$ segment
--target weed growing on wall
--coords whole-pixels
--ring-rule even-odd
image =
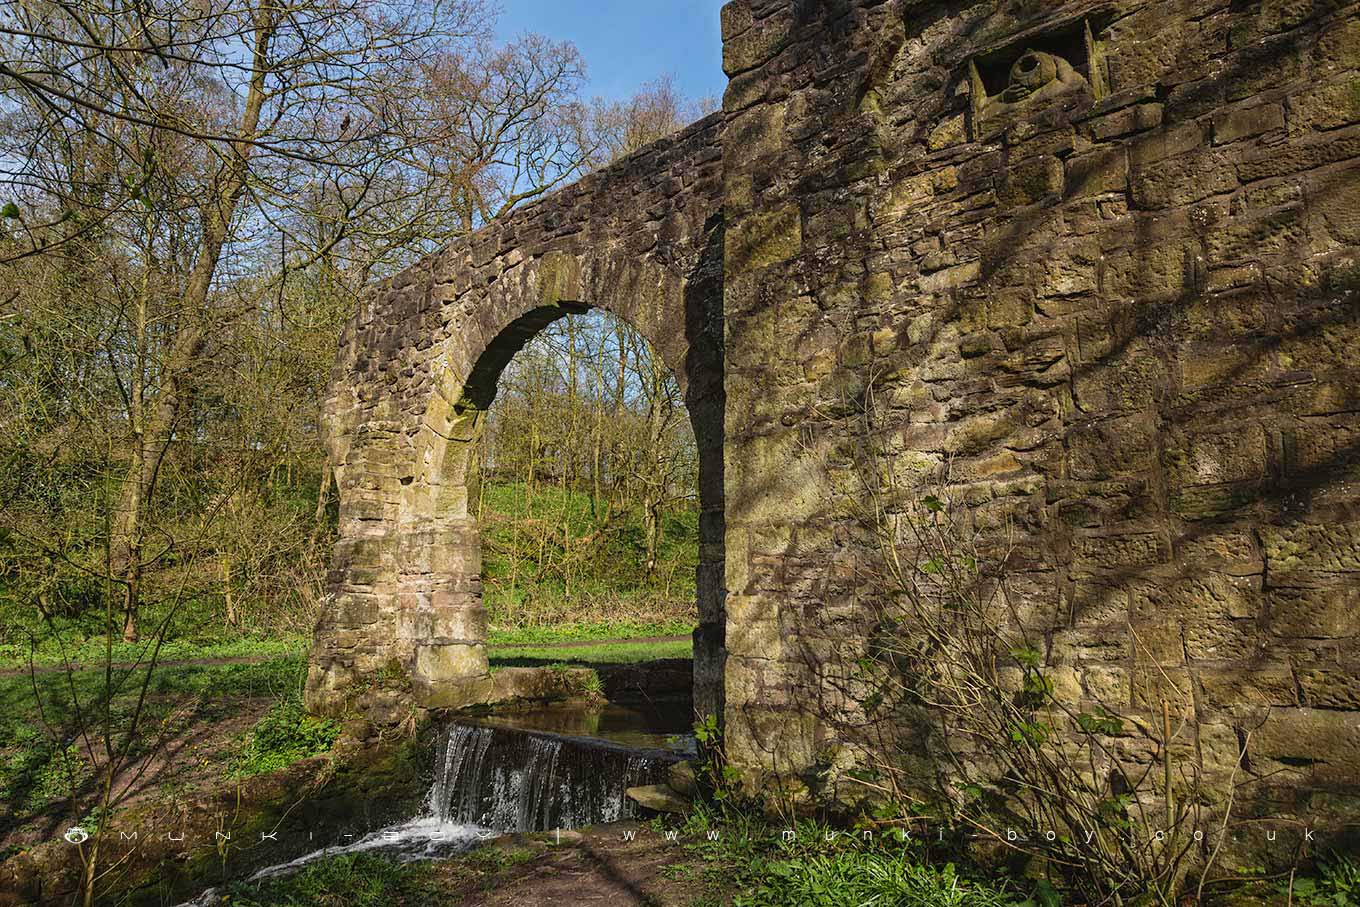
[[[1011,591],[1011,565],[1023,561],[1005,524],[982,520],[953,490],[947,474],[902,478],[866,429],[853,472],[862,486],[846,496],[857,529],[873,539],[876,558],[860,567],[866,589],[868,640],[841,689],[862,716],[862,731],[874,738],[872,763],[847,776],[875,795],[878,816],[933,814],[964,838],[989,840],[1006,851],[1033,858],[1053,881],[1090,903],[1176,905],[1193,873],[1203,877],[1219,853],[1212,841],[1231,813],[1233,778],[1208,788],[1187,718],[1164,701],[1137,713],[1094,694],[1051,646],[1033,602]]]

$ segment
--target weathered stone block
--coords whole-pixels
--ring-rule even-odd
[[[1143,663],[1135,665],[1131,673],[1131,705],[1135,710],[1161,715],[1164,703],[1174,715],[1184,714],[1192,710],[1194,705],[1193,680],[1189,672],[1183,665],[1175,664],[1163,665]]]
[[[480,644],[473,645],[457,643],[417,643],[412,672],[420,704],[428,708],[459,707],[470,703],[465,698],[468,694],[469,684],[489,676],[485,646]]]
[[[1127,708],[1131,704],[1132,691],[1130,673],[1126,668],[1110,666],[1085,666],[1081,671],[1086,697],[1111,711],[1120,711]]]
[[[727,266],[734,271],[756,271],[795,257],[799,254],[802,248],[803,237],[800,211],[797,205],[790,204],[770,212],[751,215],[727,233]]]
[[[1333,129],[1360,121],[1360,74],[1350,74],[1332,82],[1310,88],[1289,98],[1291,131],[1325,130]]]
[[[966,119],[962,113],[944,121],[930,133],[927,143],[930,150],[935,151],[961,144],[967,141]]]
[[[1142,297],[1184,293],[1193,289],[1196,282],[1198,249],[1189,242],[1168,241],[1151,247],[1122,251],[1106,257],[1102,288],[1109,298],[1119,300],[1131,300]]]
[[[430,636],[445,642],[480,643],[486,639],[488,628],[488,614],[479,599],[464,593],[435,592],[432,596]]]
[[[1303,708],[1280,708],[1271,710],[1265,722],[1255,730],[1248,745],[1249,753],[1254,757],[1264,757],[1288,764],[1308,767],[1317,783],[1343,785],[1352,784],[1360,774],[1360,716],[1334,711]]]
[[[1360,134],[1350,129],[1345,134],[1332,137],[1310,136],[1283,146],[1262,149],[1240,158],[1237,164],[1237,171],[1242,183],[1290,175],[1360,156]]]
[[[1360,168],[1353,167],[1347,171],[1332,173],[1316,179],[1309,194],[1315,216],[1319,217],[1327,235],[1337,242],[1352,245],[1360,244]]]
[[[1144,473],[1154,465],[1158,434],[1154,421],[1145,415],[1123,417],[1092,423],[1070,433],[1067,440],[1069,476],[1076,479],[1089,480],[1107,479],[1122,475],[1136,475]]]
[[[1163,113],[1162,104],[1148,103],[1126,107],[1087,121],[1083,125],[1083,129],[1094,141],[1102,142],[1159,127],[1162,123]]]
[[[349,593],[337,597],[330,609],[330,618],[338,627],[363,628],[377,623],[381,617],[382,596],[364,595]]]
[[[1132,180],[1132,197],[1136,207],[1143,210],[1154,210],[1190,204],[1212,196],[1232,191],[1238,184],[1236,171],[1231,161],[1220,153],[1201,151],[1163,160],[1154,165],[1135,169]]]
[[[723,10],[723,70],[730,77],[754,68],[768,61],[786,45],[793,24],[791,11],[785,9],[776,11],[773,15],[757,20],[752,17],[749,9],[743,4],[728,4]]]
[[[997,202],[1006,208],[1030,205],[1061,192],[1063,184],[1063,166],[1056,157],[1045,155],[1020,161],[1008,167],[997,193]]]
[[[1282,129],[1285,123],[1283,106],[1277,104],[1266,104],[1254,106],[1241,107],[1220,113],[1213,118],[1213,140],[1215,145],[1223,145],[1245,138],[1249,138],[1274,129]]]
[[[1341,69],[1360,69],[1360,21],[1352,17],[1342,17],[1327,24],[1318,42],[1316,56],[1321,65],[1322,71],[1331,72]]]
[[[1294,672],[1304,705],[1311,707],[1337,710],[1360,711],[1360,664],[1353,657],[1348,661],[1334,657],[1309,660],[1294,666]]]
[[[1161,393],[1166,381],[1166,366],[1156,356],[1134,353],[1112,358],[1113,362],[1099,361],[1082,367],[1075,375],[1077,403],[1085,413],[1109,413],[1142,409],[1152,404]]]
[[[1278,706],[1299,706],[1293,673],[1286,664],[1254,664],[1247,671],[1239,667],[1204,669],[1195,672],[1207,708],[1222,710],[1236,710]]]
[[[1288,526],[1263,526],[1260,531],[1268,569],[1278,582],[1284,583],[1283,577],[1288,574],[1315,572],[1360,572],[1360,523],[1299,524]]]
[[[1127,152],[1121,147],[1103,147],[1082,155],[1075,156],[1067,161],[1066,189],[1065,194],[1067,198],[1077,198],[1109,192],[1126,192],[1129,180]]]
[[[1205,145],[1206,141],[1204,126],[1197,120],[1164,127],[1138,139],[1130,147],[1130,162],[1136,168],[1146,168],[1164,159],[1196,150]]]
[[[1264,479],[1267,470],[1268,438],[1263,426],[1258,423],[1245,423],[1204,432],[1175,433],[1169,437],[1161,455],[1172,483],[1183,486],[1208,485]]]
[[[981,277],[981,267],[979,262],[974,261],[922,276],[919,281],[920,292],[930,294],[942,294],[974,283]]]
[[[1073,572],[1087,572],[1151,566],[1163,563],[1170,559],[1170,543],[1163,534],[1155,532],[1135,532],[1110,535],[1082,535],[1073,540]]]
[[[1297,638],[1335,639],[1360,637],[1360,585],[1339,583],[1321,588],[1273,587],[1269,594],[1269,631],[1277,636]]]

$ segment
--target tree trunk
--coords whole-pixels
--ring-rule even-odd
[[[225,616],[227,624],[232,627],[239,627],[239,618],[236,612],[232,586],[232,575],[230,555],[224,552],[221,563],[221,568],[224,593]]]
[[[110,572],[124,586],[124,640],[136,641],[143,569],[144,515],[154,496],[155,482],[191,391],[192,373],[206,343],[210,322],[207,310],[216,269],[228,237],[235,208],[244,191],[248,163],[264,103],[268,50],[276,25],[277,7],[262,7],[256,11],[253,75],[244,107],[238,141],[232,145],[214,182],[217,190],[206,206],[203,240],[186,283],[182,301],[185,317],[172,340],[170,353],[160,371],[161,389],[147,416],[141,373],[132,377],[132,460],[120,488],[119,503],[110,538]],[[145,293],[139,312],[139,344],[146,337]]]

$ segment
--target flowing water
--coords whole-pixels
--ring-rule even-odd
[[[422,815],[366,835],[353,842],[321,849],[256,872],[250,880],[286,875],[315,860],[328,856],[376,850],[400,861],[436,859],[462,852],[502,833],[576,828],[636,816],[636,805],[624,795],[628,787],[663,782],[669,765],[685,757],[693,742],[683,734],[687,711],[646,712],[608,707],[601,712],[559,707],[444,726],[438,737],[432,785]],[[220,892],[214,888],[181,907],[200,907],[216,902]]]
[[[653,749],[635,749],[603,741],[532,731],[508,730],[496,727],[455,724],[446,730],[440,742],[429,806],[440,822],[479,826],[500,831],[541,831],[615,821],[635,815],[633,803],[624,794],[628,787],[663,782],[668,765],[680,758],[676,753]]]

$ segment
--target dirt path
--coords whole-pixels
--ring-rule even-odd
[[[587,640],[566,642],[533,644],[529,643],[493,647],[499,649],[544,649],[565,650],[614,645],[643,644],[655,644],[687,641],[691,638],[687,635],[659,636],[624,639]],[[260,664],[285,656],[277,655],[218,657],[166,660],[158,662],[160,667],[209,666],[244,664]],[[31,672],[29,667],[0,668],[0,677],[26,676]],[[68,667],[60,665],[40,665],[31,669],[36,674],[48,674],[66,671]],[[70,666],[72,670],[81,671],[104,669],[102,664],[77,663]],[[130,670],[141,666],[133,663],[117,663],[112,666],[114,670]]]
[[[688,861],[682,846],[637,823],[619,823],[588,829],[579,833],[563,833],[561,844],[551,844],[551,835],[536,835],[537,840],[549,839],[541,856],[482,881],[459,901],[460,907],[558,907],[578,903],[608,907],[679,907],[693,903],[704,891],[704,885],[690,873],[677,872],[675,867]]]

